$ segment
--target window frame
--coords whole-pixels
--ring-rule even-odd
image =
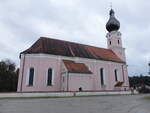
[[[101,84],[101,86],[104,86],[105,85],[105,72],[104,72],[105,71],[103,67],[102,68],[100,68],[100,74],[99,75],[100,75],[100,84]],[[102,78],[104,78],[102,79]],[[103,80],[103,82],[102,81]],[[101,71],[102,70],[102,71]],[[103,77],[102,77],[103,76]]]
[[[118,70],[116,68],[114,71],[114,72],[115,77],[114,75],[115,79],[116,83],[118,80]]]
[[[46,74],[46,85],[49,86],[53,86],[54,84],[54,69],[50,67],[48,69],[47,67]],[[51,84],[48,84],[48,72],[50,68],[52,71],[51,77],[52,76],[51,80]]]
[[[35,78],[35,68],[34,67],[30,67],[28,70],[27,78],[26,81],[26,85],[30,87],[34,86]],[[30,73],[31,71],[29,70],[33,69],[33,80],[31,85],[29,81],[31,80],[30,79]]]
[[[65,76],[62,76],[62,81],[64,84],[65,80]]]
[[[118,38],[118,46],[120,44],[120,40]]]

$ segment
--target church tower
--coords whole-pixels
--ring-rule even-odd
[[[114,53],[115,51],[115,53],[118,57],[124,61],[126,61],[125,52],[125,48],[122,47],[122,44],[121,33],[118,31],[120,27],[120,23],[115,17],[115,13],[113,9],[111,9],[109,13],[110,16],[108,21],[106,25],[106,28],[108,32],[106,36],[107,40],[107,45],[108,49],[111,49]]]

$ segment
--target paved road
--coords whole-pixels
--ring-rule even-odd
[[[145,100],[141,98],[145,95],[129,95],[127,96],[105,96],[87,97],[83,97],[63,98],[55,98],[35,99],[0,99],[0,113],[150,113],[150,100]]]

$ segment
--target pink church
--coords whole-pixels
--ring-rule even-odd
[[[106,36],[107,40],[107,49],[103,48],[87,45],[66,41],[49,38],[43,37],[39,38],[30,48],[20,53],[20,68],[18,86],[17,92],[30,92],[53,91],[104,91],[125,90],[129,90],[129,85],[127,67],[125,53],[125,48],[122,47],[121,33],[118,31],[120,27],[120,23],[115,17],[113,9],[111,9],[109,13],[110,17],[106,25],[106,28],[108,32]]]

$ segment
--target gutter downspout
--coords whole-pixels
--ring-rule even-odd
[[[21,74],[22,76],[21,77],[21,81],[20,92],[22,92],[23,80],[24,69],[25,63],[25,55],[24,53],[23,62],[22,70]]]

